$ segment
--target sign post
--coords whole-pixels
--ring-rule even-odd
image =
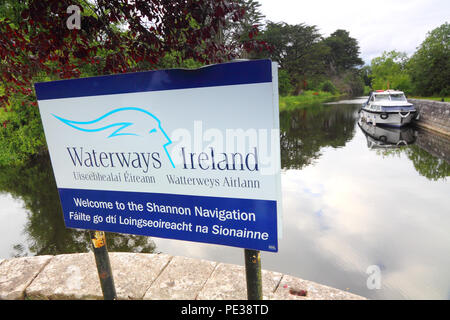
[[[254,250],[244,249],[245,261],[246,278],[247,290],[247,294],[248,300],[263,300],[262,286],[261,265],[260,251]]]
[[[98,273],[104,300],[116,300],[117,298],[113,277],[113,275],[108,254],[106,242],[106,237],[104,231],[90,231],[90,235],[97,268]]]
[[[39,108],[61,202],[66,227],[72,228],[122,233],[231,246],[245,249],[249,298],[261,298],[260,251],[277,252],[281,229],[280,145],[278,95],[278,65],[268,60],[251,60],[213,65],[193,70],[173,69],[47,82],[35,84]]]

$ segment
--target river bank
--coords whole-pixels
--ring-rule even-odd
[[[280,111],[288,111],[316,104],[319,104],[327,102],[336,100],[345,95],[338,93],[334,94],[329,92],[308,90],[299,95],[295,96],[280,96],[279,101],[279,107]]]

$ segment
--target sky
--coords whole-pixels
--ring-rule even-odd
[[[394,50],[407,53],[410,57],[425,39],[428,32],[446,22],[450,22],[450,0],[379,0],[375,1],[357,0],[315,0],[311,1],[295,0],[257,0],[261,5],[261,10],[268,20],[275,22],[285,22],[291,24],[297,24],[304,23],[308,25],[316,25],[323,36],[327,36],[339,29],[344,29],[350,32],[350,36],[357,39],[360,47],[361,56],[366,64],[370,64],[371,59],[382,55],[383,51],[389,51]]]

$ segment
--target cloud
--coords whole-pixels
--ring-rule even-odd
[[[283,21],[292,24],[306,23],[308,25],[316,25],[325,37],[338,29],[344,29],[349,31],[351,36],[357,39],[360,45],[361,55],[364,61],[369,64],[372,58],[379,56],[385,51],[397,50],[411,55],[426,37],[426,33],[448,21],[448,12],[450,12],[450,2],[446,0],[380,0],[376,2],[370,1],[346,0],[341,1],[325,0],[318,0],[309,2],[294,0],[258,0],[262,4],[261,10],[268,20],[279,22]]]

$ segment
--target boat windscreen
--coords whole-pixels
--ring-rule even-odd
[[[389,101],[389,95],[387,94],[383,94],[379,95],[381,94],[375,96],[375,98],[376,101],[387,101],[385,100]]]
[[[394,101],[406,101],[406,99],[404,95],[405,94],[391,94],[390,97],[391,95],[391,100]]]

